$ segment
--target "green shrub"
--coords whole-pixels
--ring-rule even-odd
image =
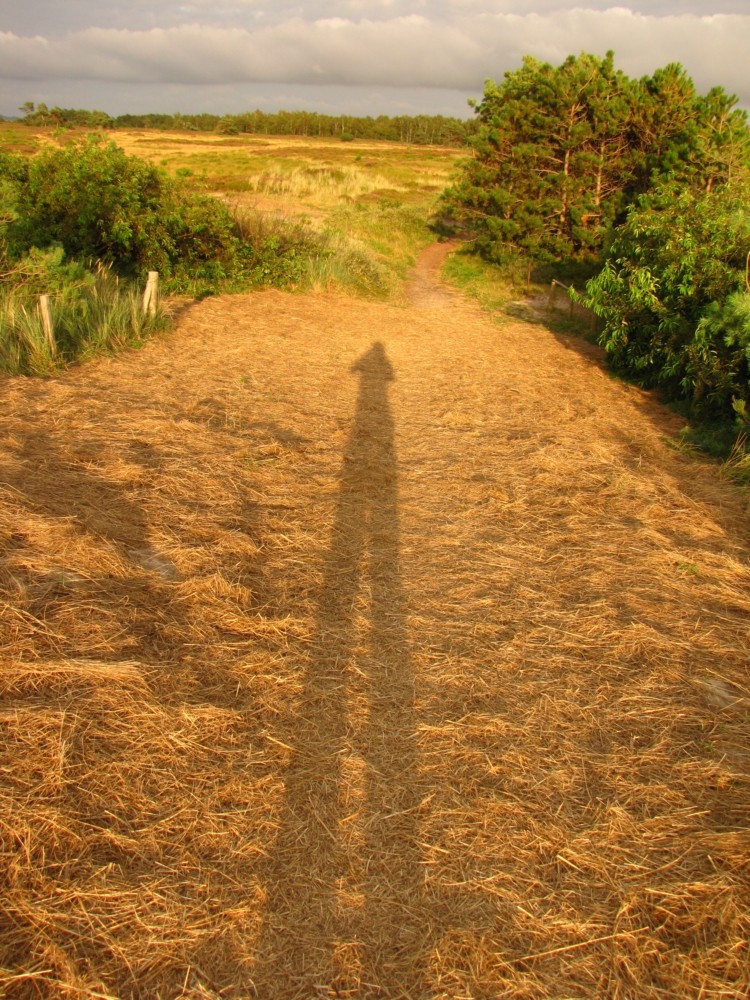
[[[231,214],[220,200],[190,193],[161,170],[94,136],[86,141],[44,151],[28,163],[25,176],[14,180],[17,191],[15,217],[5,227],[9,255],[21,256],[31,249],[60,245],[68,257],[111,264],[123,275],[142,275],[154,269],[177,284],[188,275],[193,279],[220,281],[241,271],[240,243]]]
[[[159,214],[163,197],[164,175],[155,167],[126,154],[113,143],[105,144],[91,136],[86,142],[71,144],[62,149],[48,148],[29,162],[26,182],[21,187],[18,202],[18,218],[10,233],[11,247],[21,252],[55,243],[61,245],[68,256],[108,261],[125,271],[140,272],[150,268],[164,271],[174,250]]]
[[[12,289],[30,296],[37,296],[47,293],[61,293],[93,282],[94,276],[84,265],[77,261],[66,260],[62,246],[53,246],[43,250],[32,247],[27,255],[19,260],[5,263],[7,268],[4,274],[5,286],[8,292]]]
[[[748,380],[750,360],[750,305],[744,288],[746,255],[750,241],[750,216],[743,208],[743,190],[733,185],[710,194],[680,193],[668,186],[641,202],[615,234],[605,266],[576,299],[603,319],[600,340],[616,368],[647,387],[660,387],[669,398],[687,400],[694,415],[732,417],[732,398],[750,399]]]

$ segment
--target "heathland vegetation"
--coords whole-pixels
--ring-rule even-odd
[[[475,260],[488,263],[495,282],[516,273],[575,282],[574,297],[599,317],[598,338],[617,372],[659,392],[713,432],[715,446],[727,448],[746,427],[750,390],[750,213],[750,138],[746,113],[719,87],[701,96],[682,67],[674,63],[638,80],[615,68],[612,52],[603,58],[583,53],[556,67],[528,57],[500,82],[488,81],[471,122],[437,116],[359,118],[292,112],[209,115],[127,115],[114,118],[101,112],[25,104],[23,123],[12,126],[40,148],[0,156],[0,260],[7,290],[3,298],[2,364],[11,371],[46,370],[52,362],[25,295],[44,284],[93,288],[104,282],[142,280],[147,270],[158,269],[168,290],[196,295],[266,284],[303,287],[333,283],[367,295],[389,294],[430,235],[428,225],[461,234]],[[111,343],[137,341],[143,334],[134,308],[127,308],[126,333],[110,334]],[[63,357],[80,355],[69,341]]]
[[[134,131],[112,135],[55,129],[28,130],[22,125],[3,126],[0,177],[3,209],[0,218],[0,271],[3,277],[0,348],[0,366],[13,373],[46,373],[62,363],[88,356],[93,350],[139,343],[164,316],[143,317],[136,304],[148,270],[158,270],[165,292],[196,296],[268,285],[303,288],[335,285],[366,296],[386,296],[396,289],[420,247],[432,240],[427,217],[447,181],[458,153],[446,147],[413,147],[386,143],[350,144],[331,139],[289,138],[279,141],[256,137]],[[49,293],[58,337],[51,347],[37,308],[39,294]],[[97,307],[86,304],[93,294]]]

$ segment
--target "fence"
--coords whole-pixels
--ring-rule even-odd
[[[55,338],[54,327],[50,308],[49,295],[44,294],[40,296],[39,309],[45,334],[51,355],[55,356],[57,352],[57,346]],[[159,273],[155,271],[149,271],[142,302],[143,315],[155,315],[158,301]]]
[[[597,317],[594,312],[574,301],[570,293],[574,290],[573,286],[568,286],[554,278],[551,282],[546,305],[548,313],[554,310],[561,311],[567,309],[570,319],[578,317],[587,321],[591,333],[596,329]],[[563,297],[564,292],[564,301],[558,306],[558,299]]]

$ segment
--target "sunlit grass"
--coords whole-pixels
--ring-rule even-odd
[[[51,340],[44,328],[38,296],[21,287],[9,288],[0,294],[0,370],[15,375],[48,375],[73,361],[82,361],[101,353],[142,345],[150,334],[164,326],[167,320],[159,308],[154,315],[144,315],[141,290],[130,284],[122,282],[105,267],[87,282],[72,285],[49,297],[53,332]]]
[[[459,251],[450,255],[443,266],[443,275],[446,280],[477,301],[486,310],[494,313],[503,312],[511,301],[518,295],[518,289],[513,275],[502,271],[497,265],[491,264],[467,249]]]
[[[295,252],[304,257],[304,267],[294,268],[293,283],[298,287],[337,287],[368,296],[398,296],[402,281],[421,249],[435,238],[428,223],[439,194],[446,188],[464,152],[450,147],[404,145],[380,141],[342,142],[333,138],[271,137],[253,135],[225,136],[209,133],[172,133],[141,130],[115,131],[105,135],[130,154],[145,158],[181,181],[188,191],[221,197],[238,218],[255,217],[250,228],[262,232],[271,231],[282,246],[296,245]],[[35,140],[37,130],[18,124],[9,126],[14,142]],[[42,141],[64,143],[71,138],[46,131]]]
[[[421,249],[434,239],[428,222],[439,193],[448,185],[462,151],[442,147],[415,147],[383,142],[344,143],[327,138],[185,135],[132,132],[115,133],[113,138],[129,152],[149,159],[195,190],[223,197],[238,217],[253,218],[251,228],[263,233],[271,228],[283,243],[293,232],[308,260],[302,277],[297,277],[297,287],[337,287],[359,294],[384,297],[398,294],[401,282]]]
[[[331,186],[330,179],[340,184],[339,171],[368,191],[386,189],[420,192],[422,196],[442,190],[446,185],[456,164],[462,156],[461,151],[445,147],[414,147],[382,142],[341,143],[331,139],[237,137],[227,140],[211,135],[187,138],[169,133],[118,132],[111,137],[128,152],[150,160],[172,173],[188,168],[197,183],[221,189],[228,185],[235,190],[253,190],[258,188],[259,178],[265,177],[265,188],[270,176],[287,177],[295,174],[298,190],[278,193],[314,195]],[[309,184],[316,174],[319,184]]]
[[[361,169],[349,167],[333,167],[329,165],[303,167],[284,172],[276,170],[269,170],[253,177],[249,181],[250,189],[256,192],[302,199],[313,198],[317,200],[354,201],[363,195],[378,191],[396,190],[388,179],[377,173],[369,173]]]

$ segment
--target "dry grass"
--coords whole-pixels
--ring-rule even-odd
[[[0,853],[5,899],[0,922],[0,994],[10,998],[406,998],[410,1000],[740,998],[750,984],[750,792],[748,640],[750,530],[739,498],[711,466],[697,464],[664,444],[671,420],[643,394],[610,381],[575,345],[529,323],[492,324],[473,306],[434,289],[422,274],[411,308],[278,293],[206,301],[187,309],[173,334],[135,354],[97,362],[45,383],[5,380],[0,507],[2,646]]]
[[[128,153],[146,158],[172,173],[189,170],[190,183],[227,197],[237,205],[248,205],[285,216],[326,219],[346,204],[355,204],[364,209],[385,198],[428,211],[438,194],[445,188],[464,151],[446,147],[418,147],[382,142],[343,143],[331,138],[234,136],[118,130],[111,137]]]
[[[253,191],[270,195],[282,196],[285,202],[288,198],[302,200],[320,196],[336,201],[353,201],[358,198],[376,191],[393,190],[392,186],[388,179],[378,174],[368,174],[364,171],[353,168],[338,169],[328,166],[316,167],[311,166],[284,172],[264,172],[248,181]]]

